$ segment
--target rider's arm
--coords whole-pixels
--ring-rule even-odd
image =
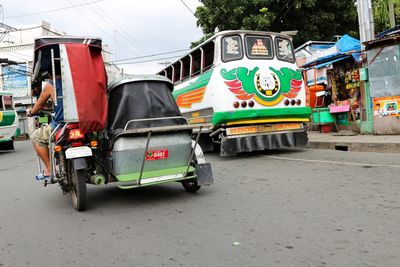
[[[52,94],[53,88],[51,84],[47,83],[43,89],[38,99],[33,107],[30,111],[30,115],[34,115],[35,114],[43,108],[43,107],[51,96]]]

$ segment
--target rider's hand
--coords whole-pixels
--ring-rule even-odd
[[[27,117],[31,117],[34,115],[32,114],[30,109],[27,109],[26,111],[26,115]]]

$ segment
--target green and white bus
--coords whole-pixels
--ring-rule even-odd
[[[0,91],[0,150],[10,150],[14,149],[14,143],[13,145],[14,138],[19,135],[19,127],[18,129],[19,122],[17,113],[15,109],[12,93]]]
[[[221,155],[233,155],[241,152],[292,147],[305,147],[308,141],[305,124],[309,121],[311,110],[306,104],[305,98],[306,94],[302,74],[296,65],[291,37],[281,33],[237,30],[239,31],[224,31],[217,33],[212,37],[192,50],[180,59],[171,64],[158,73],[171,79],[175,86],[173,95],[182,113],[191,123],[203,126],[202,131],[201,144],[209,150],[213,147],[205,144],[217,144],[221,150]]]

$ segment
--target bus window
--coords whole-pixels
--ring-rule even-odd
[[[190,74],[190,58],[191,57],[187,56],[182,59],[183,67],[183,71],[182,76],[183,80],[189,78]]]
[[[241,37],[237,35],[233,36],[227,36],[223,38],[222,39],[222,61],[227,62],[235,60],[238,60],[243,58],[243,51],[242,46]]]
[[[180,63],[179,61],[174,64],[173,63],[174,71],[174,76],[172,82],[173,80],[173,83],[179,82],[180,81],[180,77],[181,69]]]
[[[278,59],[285,61],[292,62],[294,62],[294,57],[292,44],[290,40],[281,38],[279,38],[279,37],[275,39],[276,45],[276,51]]]
[[[201,50],[197,50],[192,53],[192,76],[195,76],[199,74],[201,69]]]
[[[247,57],[253,59],[272,59],[273,57],[272,38],[268,36],[247,36],[245,37],[246,49]]]
[[[3,96],[2,99],[3,97],[3,101],[2,101],[4,106],[4,110],[12,110],[14,109],[13,106],[12,96]]]
[[[172,81],[172,67],[168,67],[166,70],[166,77]]]
[[[204,68],[201,70],[204,71],[208,69],[213,65],[214,61],[214,54],[215,48],[215,44],[213,41],[206,44],[202,47],[203,51],[203,62]]]

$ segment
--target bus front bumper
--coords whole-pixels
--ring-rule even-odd
[[[228,137],[223,137],[221,141],[221,156],[225,156],[234,155],[238,153],[247,152],[268,150],[273,149],[289,148],[300,147],[306,147],[308,142],[307,132],[304,130],[300,131],[290,131],[278,133],[272,133],[249,135],[234,136]]]

